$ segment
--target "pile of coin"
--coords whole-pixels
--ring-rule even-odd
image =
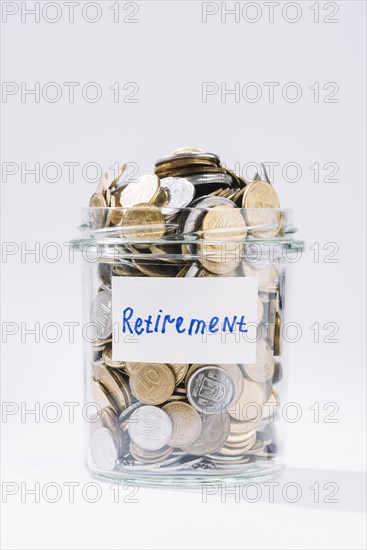
[[[258,462],[273,460],[278,451],[278,440],[275,427],[279,397],[273,386],[282,378],[280,341],[283,301],[283,271],[280,262],[261,257],[261,261],[254,261],[248,250],[248,243],[281,239],[287,229],[283,213],[279,210],[279,201],[264,169],[249,182],[223,165],[217,155],[194,148],[183,148],[156,162],[154,174],[145,175],[128,184],[120,183],[125,166],[110,184],[106,175],[102,178],[90,201],[87,224],[83,226],[85,238],[101,244],[103,251],[97,266],[96,294],[91,309],[91,321],[98,327],[91,354],[90,399],[98,404],[100,413],[93,424],[90,442],[93,467],[99,471],[158,470],[164,472],[203,469],[240,469]],[[255,364],[171,364],[118,362],[112,359],[112,276],[155,277],[257,276],[259,284],[258,305],[258,338]]]

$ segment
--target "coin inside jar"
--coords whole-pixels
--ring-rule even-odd
[[[91,452],[94,463],[101,470],[109,471],[114,469],[118,458],[118,446],[111,432],[106,428],[101,428],[92,433],[91,438]]]
[[[228,410],[229,414],[235,419],[241,422],[252,422],[261,420],[263,405],[266,399],[266,396],[264,386],[251,380],[246,379],[244,382],[243,389],[238,400],[231,405]]]
[[[228,437],[230,429],[230,417],[225,411],[224,413],[206,416],[202,416],[202,427],[200,435],[192,444],[185,446],[185,451],[193,455],[205,456],[219,450],[225,443]]]
[[[104,290],[98,293],[92,305],[90,318],[96,329],[96,335],[98,339],[102,340],[106,339],[111,335],[112,329],[112,296],[110,291]]]
[[[132,240],[158,240],[165,234],[165,224],[164,217],[157,206],[146,203],[148,204],[140,204],[127,210],[122,219],[122,235],[126,238]]]
[[[155,451],[165,446],[170,440],[172,433],[172,424],[168,414],[158,407],[150,406],[142,406],[132,413],[129,419],[128,430],[130,436],[133,442],[137,444],[141,448],[150,451]]]
[[[201,419],[199,413],[193,409],[190,405],[181,401],[173,401],[163,406],[162,408],[169,416],[172,423],[172,434],[168,445],[176,447],[183,447],[191,444],[199,437],[201,430]]]
[[[263,383],[268,380],[272,379],[274,372],[275,365],[275,361],[271,350],[269,346],[265,341],[261,339],[257,342],[256,347],[256,363],[250,364],[244,364],[244,369],[247,376],[256,382]]]
[[[169,199],[166,206],[170,208],[182,208],[187,206],[191,202],[193,198],[195,193],[195,189],[193,184],[186,178],[172,177],[161,178],[161,186],[168,194]]]
[[[134,396],[142,402],[148,405],[157,405],[165,402],[173,393],[175,386],[175,377],[173,372],[166,364],[140,363],[131,370],[130,377],[130,387]]]
[[[207,414],[215,414],[220,412],[227,408],[232,403],[234,395],[234,385],[232,377],[221,367],[208,365],[200,368],[193,373],[188,380],[187,385],[187,391],[188,399],[192,406],[200,412]]]
[[[255,228],[251,230],[253,235],[262,238],[268,238],[275,237],[279,232],[281,227],[282,219],[281,213],[274,210],[280,207],[279,199],[272,185],[265,181],[258,180],[247,186],[243,195],[242,203],[242,207],[246,209],[246,217],[248,225]]]
[[[120,203],[122,207],[129,208],[144,203],[152,203],[158,197],[160,190],[160,181],[156,174],[148,174],[143,176],[142,176],[137,180],[130,183],[122,190],[120,197]]]

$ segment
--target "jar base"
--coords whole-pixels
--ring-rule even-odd
[[[142,487],[154,487],[198,489],[204,485],[222,484],[231,485],[251,483],[261,483],[275,479],[281,474],[285,467],[282,463],[270,464],[255,464],[250,468],[245,471],[237,472],[226,470],[213,472],[213,470],[192,470],[180,473],[146,472],[130,472],[125,470],[99,471],[89,468],[89,473],[94,478],[106,482],[110,481],[136,484]]]

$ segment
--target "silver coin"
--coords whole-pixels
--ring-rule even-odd
[[[122,412],[119,417],[119,423],[121,424],[127,420],[136,409],[142,406],[143,406],[143,404],[139,402],[137,402],[131,405]]]
[[[98,339],[107,339],[111,335],[112,329],[112,295],[110,291],[106,290],[102,290],[102,291],[98,293],[92,305],[91,312],[91,322],[95,324],[97,331],[97,335]]]
[[[232,178],[229,174],[223,173],[214,173],[206,172],[208,173],[204,173],[192,174],[185,177],[195,185],[216,184],[220,184],[224,187],[232,186],[233,182]]]
[[[148,450],[157,450],[165,446],[170,440],[172,433],[172,423],[167,413],[157,407],[147,405],[149,406],[143,406],[134,411],[129,420],[128,429],[129,434],[134,443],[143,449]]]
[[[192,200],[195,194],[195,190],[194,186],[188,179],[179,177],[167,177],[160,180],[161,184],[161,188],[165,189],[168,193],[169,199],[167,206],[167,208],[182,208],[187,206]]]
[[[216,366],[207,365],[196,370],[189,378],[187,384],[187,393],[188,399],[192,406],[199,412],[207,414],[216,414],[224,410],[230,406],[233,401],[235,393],[233,378],[227,371],[220,367]]]
[[[114,470],[118,457],[118,452],[115,440],[111,432],[106,428],[101,428],[91,434],[91,452],[93,460],[98,469],[108,471]]]
[[[230,429],[230,416],[226,413],[207,416],[202,416],[202,428],[199,437],[190,445],[183,448],[188,454],[204,456],[215,452],[222,448],[228,437]]]

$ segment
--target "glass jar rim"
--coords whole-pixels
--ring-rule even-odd
[[[135,214],[139,211],[150,210],[150,206],[141,204],[131,208],[115,207],[87,207],[82,209],[82,223],[78,228],[81,233],[80,237],[71,241],[71,245],[76,249],[81,249],[95,245],[103,247],[130,245],[149,246],[158,245],[162,246],[175,245],[230,245],[236,243],[249,247],[254,245],[265,246],[270,243],[278,247],[294,248],[303,251],[305,242],[292,238],[297,231],[292,221],[292,209],[236,208],[232,209],[216,207],[215,214],[225,212],[228,218],[224,224],[217,220],[204,230],[200,225],[207,213],[213,213],[213,208],[188,207],[182,208],[166,207],[154,209],[159,214],[154,224],[150,218],[146,224],[128,225],[123,225],[123,218],[128,214]],[[110,225],[111,215],[120,216],[121,223]],[[237,217],[231,224],[231,216]],[[240,225],[235,225],[240,219]]]

